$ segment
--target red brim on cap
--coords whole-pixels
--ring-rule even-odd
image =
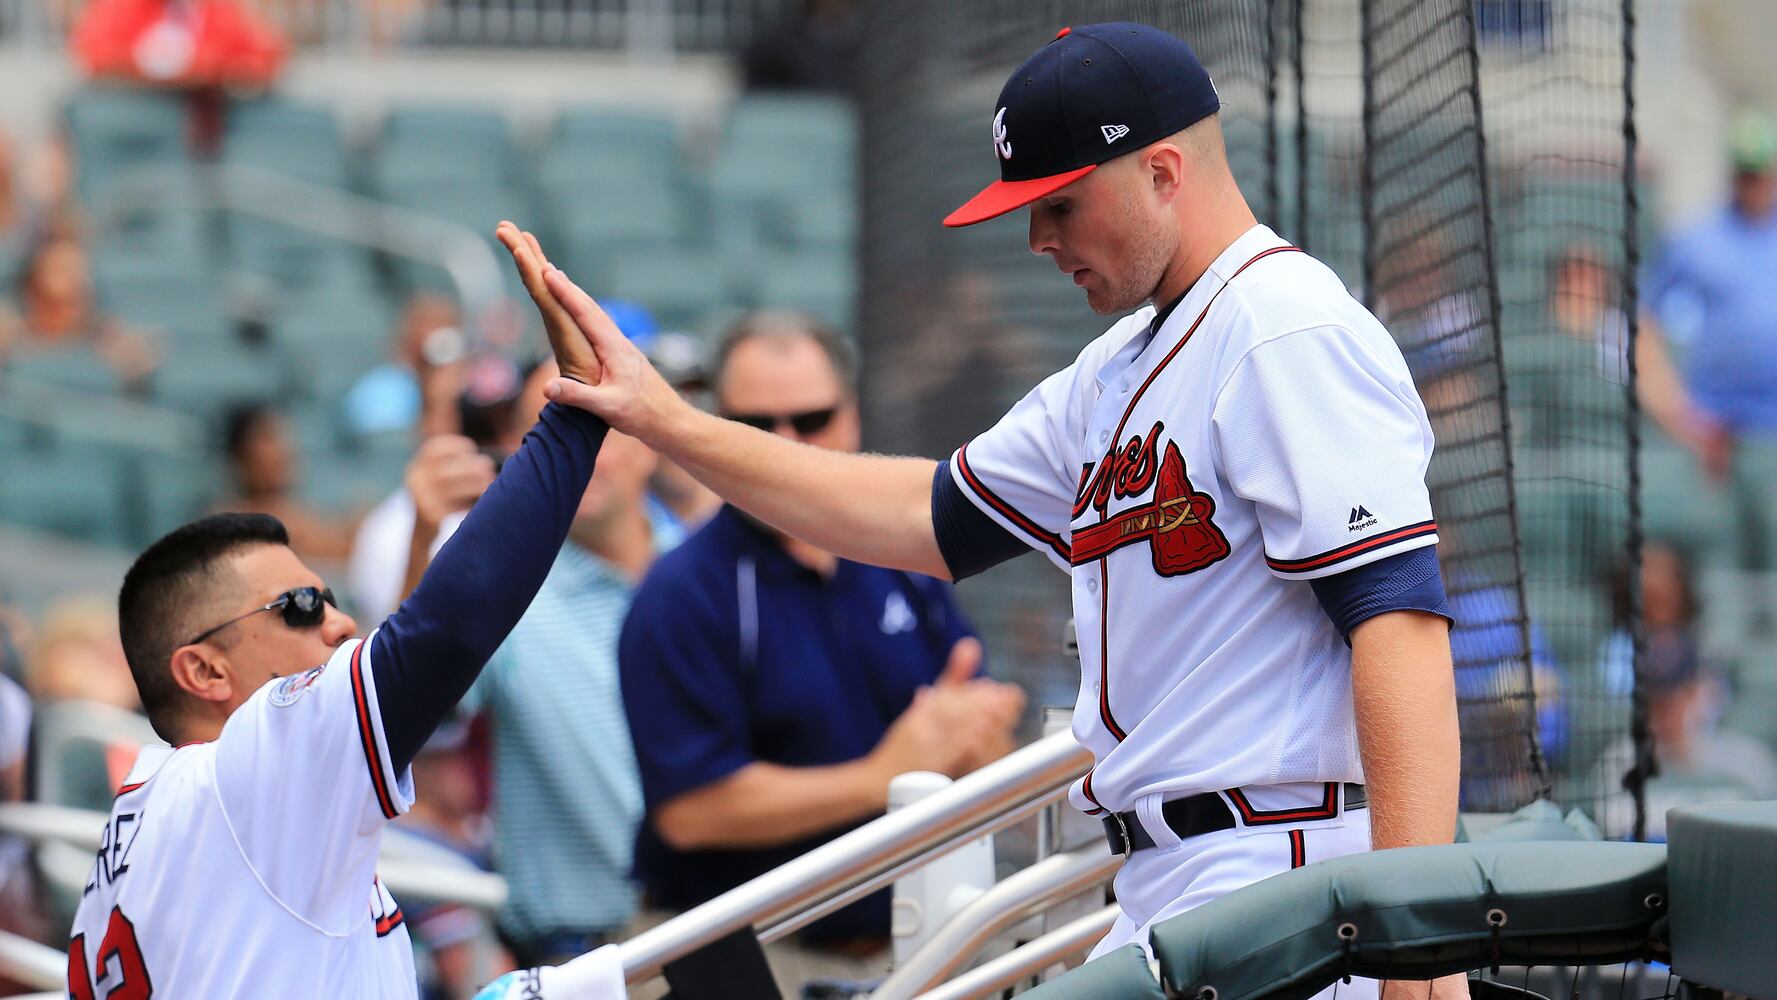
[[[1019,181],[995,181],[945,218],[942,223],[949,228],[962,227],[993,219],[1053,193],[1070,184],[1094,170],[1098,164],[1090,164],[1083,167],[1049,176]]]

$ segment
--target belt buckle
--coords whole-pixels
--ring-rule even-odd
[[[1119,833],[1121,846],[1120,851],[1121,856],[1126,859],[1133,854],[1133,844],[1129,828],[1121,813],[1112,811],[1109,816],[1115,823]]]

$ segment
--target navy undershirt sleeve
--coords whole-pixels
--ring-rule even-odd
[[[974,575],[1031,550],[1025,542],[976,507],[956,484],[950,470],[950,459],[945,459],[938,464],[933,481],[931,502],[934,531],[938,546],[954,581]]]
[[[432,562],[415,591],[375,634],[370,658],[389,753],[397,773],[406,768],[426,740],[455,707],[535,597],[562,546],[593,471],[595,460],[608,428],[604,422],[585,411],[549,403],[519,449]]]
[[[1434,544],[1385,558],[1348,571],[1311,581],[1314,592],[1327,615],[1349,644],[1352,631],[1365,620],[1388,611],[1415,610],[1438,615],[1455,624],[1444,587]]]

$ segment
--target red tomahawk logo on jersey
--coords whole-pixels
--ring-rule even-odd
[[[1232,551],[1223,533],[1212,521],[1216,506],[1211,496],[1195,490],[1189,480],[1184,459],[1174,443],[1167,441],[1156,471],[1152,454],[1162,427],[1158,423],[1146,439],[1131,441],[1130,446],[1107,457],[1081,492],[1079,508],[1089,503],[1104,512],[1112,494],[1138,493],[1151,482],[1153,487],[1152,499],[1084,529],[1075,529],[1072,542],[1072,564],[1081,565],[1127,545],[1149,540],[1155,572],[1162,576],[1178,576],[1199,570],[1226,557]]]

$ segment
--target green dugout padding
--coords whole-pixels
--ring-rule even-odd
[[[1777,941],[1777,802],[1738,802],[1685,807],[1668,811],[1666,824],[1672,877],[1671,906],[1671,949],[1673,970],[1684,979],[1743,996],[1777,998],[1777,962],[1772,944]]]
[[[1151,936],[1164,995],[1209,1000],[1309,998],[1343,975],[1423,979],[1493,965],[1597,964],[1665,954],[1654,928],[1667,911],[1666,848],[1662,845],[1568,841],[1564,842],[1487,842],[1410,848],[1334,859],[1275,876],[1158,925]],[[1036,1000],[1103,1000],[1154,995],[1122,966],[1146,966],[1133,946],[1085,965],[1026,994]],[[1109,960],[1119,967],[1102,972],[1095,968]]]

